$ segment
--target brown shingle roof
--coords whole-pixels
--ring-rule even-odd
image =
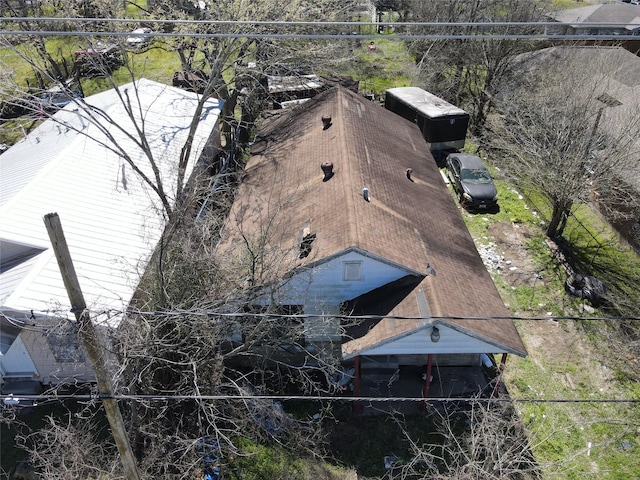
[[[374,103],[341,87],[335,87],[319,95],[298,109],[284,113],[261,129],[225,231],[221,249],[228,252],[239,240],[238,234],[241,228],[245,236],[271,229],[266,248],[284,270],[320,261],[354,246],[377,257],[402,266],[420,276],[426,276],[429,263],[438,274],[427,278],[389,313],[421,317],[415,292],[422,290],[432,316],[483,317],[509,315],[476,249],[472,239],[417,126]],[[526,352],[511,319],[501,320],[450,320],[472,334],[494,341],[519,354]],[[316,235],[309,257],[296,258],[304,227]],[[322,162],[334,163],[334,176],[323,183]],[[321,117],[328,115],[332,118],[332,125],[324,130]],[[370,202],[365,201],[361,190],[369,188]],[[413,182],[405,175],[408,168],[413,170]],[[412,327],[406,321],[401,329]]]

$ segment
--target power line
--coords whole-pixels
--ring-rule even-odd
[[[289,314],[238,312],[232,312],[228,313],[211,311],[143,311],[132,310],[125,313],[144,316],[199,316],[212,317],[235,318],[255,317],[304,319],[311,318],[332,319],[336,317],[347,320],[373,320],[382,318],[387,319],[416,321],[423,320],[468,320],[472,321],[477,320],[512,320],[535,321],[562,320],[579,320],[594,321],[598,320],[607,321],[640,321],[640,317],[631,316],[627,317],[612,317],[608,316],[594,317],[559,316],[545,316],[531,317],[509,316],[463,316],[447,315],[423,317],[417,316],[369,315],[325,314]]]
[[[244,38],[269,39],[284,39],[365,40],[476,40],[495,40],[499,39],[512,40],[543,40],[572,41],[583,40],[592,42],[632,40],[638,40],[638,36],[631,35],[600,34],[596,35],[582,34],[549,34],[545,33],[537,34],[454,34],[395,34],[391,36],[382,36],[375,34],[313,34],[309,33],[299,34],[258,33],[252,32],[224,33],[172,33],[158,32],[153,36],[162,37],[202,39],[225,38],[233,39]],[[0,32],[0,36],[64,36],[91,37],[102,36],[127,37],[132,34],[125,32],[113,32],[105,31],[87,32],[31,31],[10,30]]]
[[[115,317],[123,316],[166,317],[184,318],[189,317],[198,317],[202,319],[229,319],[233,320],[264,319],[283,319],[302,320],[311,318],[316,319],[333,319],[338,318],[345,321],[363,322],[369,320],[386,320],[435,322],[439,320],[468,321],[504,320],[519,321],[572,321],[635,322],[640,321],[640,317],[615,317],[605,316],[589,317],[567,316],[543,316],[531,317],[509,316],[487,316],[481,317],[447,316],[416,317],[404,316],[369,315],[313,314],[292,314],[260,313],[242,312],[236,313],[204,311],[110,311],[90,310],[89,312],[95,321],[100,322],[99,317],[107,315],[106,323]],[[40,325],[37,318],[32,312],[32,317],[20,321],[2,314],[9,323],[24,330],[45,332],[56,325]],[[70,311],[64,310],[48,310],[43,313],[38,312],[36,314],[51,318],[50,315],[67,315]],[[59,321],[65,321],[64,317],[59,316]],[[73,319],[69,318],[67,320],[74,324]]]
[[[547,33],[547,27],[565,27],[574,25],[560,22],[382,22],[385,26],[396,29],[406,29],[419,28],[423,29],[478,28],[483,30],[475,33],[442,34],[430,33],[396,33],[392,35],[366,34],[353,32],[348,35],[341,33],[277,33],[273,32],[261,33],[255,31],[198,33],[194,32],[154,32],[155,37],[190,38],[235,38],[318,39],[389,39],[412,40],[423,39],[440,40],[463,39],[496,39],[571,40],[587,40],[591,41],[614,40],[638,40],[634,34],[561,34]],[[0,17],[0,22],[9,23],[29,23],[62,22],[80,24],[108,23],[108,24],[144,22],[148,24],[165,25],[190,25],[212,27],[220,27],[241,26],[290,28],[327,27],[357,27],[374,28],[382,24],[375,22],[330,22],[308,21],[293,22],[279,21],[209,20],[169,20],[151,19],[47,17]],[[36,36],[73,36],[82,37],[105,36],[120,37],[132,35],[128,32],[106,31],[76,32],[49,30],[4,30],[0,35],[9,36],[21,35]],[[509,34],[505,33],[488,34],[486,29],[503,28],[515,29],[537,27],[543,30],[538,33]],[[640,23],[625,24],[604,22],[582,22],[581,27],[618,28],[640,27]]]
[[[190,400],[199,401],[210,401],[233,400],[243,401],[260,400],[284,402],[289,401],[325,401],[334,402],[338,401],[384,403],[397,402],[416,402],[439,403],[463,402],[474,403],[528,403],[532,404],[563,403],[590,404],[596,403],[611,404],[640,404],[640,398],[578,398],[574,399],[566,398],[517,398],[493,397],[489,398],[473,397],[377,397],[361,396],[295,395],[291,396],[275,395],[117,395],[89,394],[83,395],[71,394],[63,395],[55,394],[27,395],[16,394],[12,395],[0,395],[1,400],[25,400],[42,401],[65,400],[98,401],[106,399],[157,402],[186,401]]]
[[[116,311],[88,310],[94,318],[107,315],[111,318],[119,316],[132,316],[137,315],[147,317],[193,317],[245,319],[250,318],[289,319],[336,319],[361,321],[386,319],[395,320],[420,321],[454,320],[471,321],[494,320],[529,321],[586,321],[633,322],[640,321],[640,317],[632,316],[596,316],[590,317],[554,315],[525,317],[521,316],[467,316],[445,315],[424,317],[420,316],[399,316],[379,314],[375,315],[322,314],[289,314],[267,313],[200,311],[196,310],[186,311]],[[35,313],[31,320],[16,320],[12,317],[6,317],[10,321],[20,322],[18,326],[37,324]],[[71,313],[66,310],[48,310],[43,312],[37,311],[38,315],[45,316]],[[65,320],[61,316],[59,320]]]
[[[253,20],[200,20],[178,19],[93,18],[85,17],[0,17],[0,23],[27,22],[47,22],[96,23],[130,23],[169,24],[173,25],[190,24],[210,26],[225,25],[285,26],[354,26],[373,27],[383,24],[390,27],[421,27],[425,28],[440,27],[513,27],[532,26],[575,27],[574,23],[547,21],[503,22],[480,22],[476,21],[466,22],[390,22],[386,21],[378,22],[338,21],[289,21],[275,20],[271,21]],[[580,22],[580,26],[593,27],[612,27],[625,28],[631,26],[640,26],[640,22]]]

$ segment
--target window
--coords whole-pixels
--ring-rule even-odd
[[[299,257],[300,259],[308,257],[310,253],[312,248],[312,244],[316,237],[316,233],[307,233],[303,238],[300,244],[300,250]]]
[[[343,263],[343,281],[362,281],[362,261],[347,261]]]

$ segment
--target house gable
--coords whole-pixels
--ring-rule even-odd
[[[320,262],[301,268],[284,284],[279,289],[278,298],[282,299],[281,303],[290,304],[301,304],[305,306],[305,313],[339,313],[341,304],[349,299],[362,295],[386,284],[408,275],[421,275],[419,273],[357,248],[349,248]]]
[[[26,378],[33,378],[38,376],[38,371],[20,335],[12,339],[6,350],[1,353],[2,361],[0,365],[0,370],[2,374],[3,378],[13,377]]]
[[[409,355],[450,354],[485,353],[499,353],[494,342],[487,341],[467,334],[440,322],[426,322],[422,326],[402,335],[390,338],[375,345],[356,352],[344,353],[343,359],[349,359],[356,355],[368,356],[379,355],[394,355],[398,356]],[[431,340],[431,334],[434,327],[438,329],[439,339],[436,343]]]

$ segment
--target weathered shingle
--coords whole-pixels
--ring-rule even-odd
[[[257,139],[220,248],[230,254],[241,241],[238,233],[251,237],[266,232],[266,225],[270,226],[271,234],[265,236],[270,252],[280,248],[284,259],[279,264],[285,270],[319,261],[354,246],[415,272],[416,278],[425,277],[402,301],[383,314],[422,316],[417,295],[422,295],[432,316],[484,317],[484,320],[449,320],[451,324],[522,355],[525,349],[504,305],[479,255],[455,203],[417,126],[374,103],[341,87],[335,87],[319,95],[300,108],[285,113],[262,128]],[[404,321],[401,326],[381,323],[370,331],[371,338],[360,338],[361,345],[424,323]],[[316,235],[309,256],[301,259],[296,256],[304,227]],[[327,181],[323,181],[322,162],[333,162],[335,174]],[[322,116],[331,116],[331,127],[323,128]],[[369,192],[369,201],[365,201],[362,192],[365,187]],[[428,275],[428,264],[435,270],[436,276]],[[413,170],[412,181],[405,174],[408,168]],[[505,319],[485,319],[498,316]]]

